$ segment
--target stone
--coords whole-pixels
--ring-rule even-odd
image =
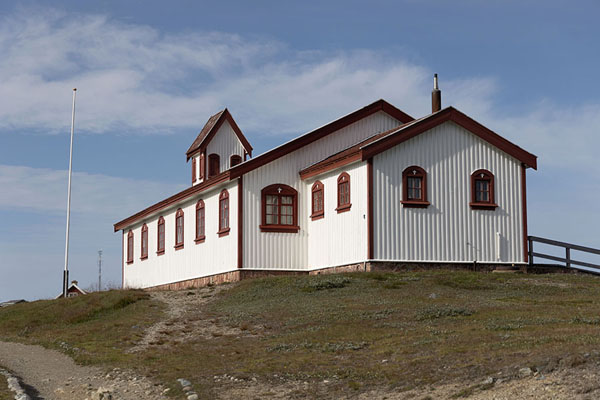
[[[483,385],[490,385],[494,383],[494,378],[490,377],[489,377],[485,379],[480,383]]]
[[[526,367],[519,369],[519,376],[522,377],[526,377],[531,376],[533,372],[532,372],[531,368],[527,367]]]
[[[436,299],[438,297],[436,293],[431,293],[428,297],[431,299]]]
[[[186,386],[181,389],[185,392],[188,392],[192,390],[192,387],[190,386]]]
[[[183,378],[180,378],[176,380],[181,384],[182,387],[191,386],[191,382]]]
[[[199,398],[197,394],[193,393],[194,394],[191,394],[187,396],[187,400],[198,400]]]

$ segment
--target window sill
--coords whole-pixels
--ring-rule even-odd
[[[184,244],[182,243],[174,246],[175,250],[179,250],[184,248]]]
[[[315,213],[310,216],[311,220],[318,220],[324,218],[324,211],[320,211],[320,212]]]
[[[148,258],[147,254],[146,256],[140,257],[140,260],[144,260],[148,259]]]
[[[133,264],[133,260],[129,260],[125,262],[128,264],[128,265]]]
[[[221,237],[229,235],[230,229],[231,228],[224,228],[226,229],[222,229],[217,232],[218,236]]]
[[[289,225],[260,225],[259,227],[262,232],[275,232],[292,233],[296,233],[300,230],[299,226]]]
[[[431,203],[427,201],[415,200],[404,200],[400,203],[406,208],[427,208],[430,204]]]
[[[469,204],[472,209],[492,210],[496,209],[498,206],[497,204],[493,203],[485,203],[471,202]]]
[[[156,253],[157,255],[161,255],[165,254],[165,251],[163,250],[158,251]]]
[[[349,211],[351,208],[352,204],[351,203],[349,204],[343,205],[336,208],[335,210],[336,210],[338,214],[341,213]]]
[[[199,237],[198,236],[195,240],[196,245],[197,244],[202,243],[205,241],[205,237],[204,235]]]

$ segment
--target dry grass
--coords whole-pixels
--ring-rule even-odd
[[[361,273],[340,275],[267,278],[242,282],[216,296],[215,300],[185,317],[250,331],[252,336],[216,335],[195,338],[187,343],[168,342],[136,354],[125,354],[124,350],[140,339],[144,328],[160,316],[160,307],[148,299],[145,293],[130,291],[101,293],[82,298],[17,305],[0,311],[0,338],[42,344],[69,352],[80,362],[134,368],[172,387],[172,393],[177,394],[175,379],[185,377],[195,383],[195,389],[209,398],[232,381],[213,378],[224,376],[234,377],[239,384],[255,379],[267,385],[289,382],[329,382],[327,393],[334,398],[380,387],[391,387],[402,390],[456,380],[475,380],[497,372],[510,376],[523,366],[548,371],[555,368],[572,367],[586,360],[582,354],[593,353],[600,343],[600,323],[596,306],[600,295],[600,279],[589,275],[537,275],[489,274],[460,271],[423,271],[400,273]]]

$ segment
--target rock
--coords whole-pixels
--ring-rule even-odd
[[[191,386],[191,382],[183,378],[180,378],[176,380],[181,384],[182,387]]]
[[[436,293],[431,293],[428,297],[431,299],[436,299],[438,297]]]
[[[485,379],[480,383],[483,385],[490,385],[494,383],[494,378],[490,377],[489,377]]]
[[[198,400],[199,398],[197,394],[193,393],[194,394],[191,394],[187,396],[187,400]]]
[[[525,367],[520,369],[519,370],[519,376],[522,377],[527,377],[532,375],[532,371],[531,368],[527,367]]]
[[[183,386],[183,391],[186,392],[188,392],[192,390],[192,387],[190,386],[185,386],[184,388]]]

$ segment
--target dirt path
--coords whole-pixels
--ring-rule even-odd
[[[76,365],[71,358],[57,351],[46,349],[40,346],[26,345],[16,343],[0,342],[0,364],[8,368],[21,378],[25,384],[31,387],[29,391],[33,394],[32,398],[66,400],[98,399],[98,389],[103,388],[112,394],[113,399],[162,399],[162,387],[156,385],[144,378],[137,377],[127,372],[115,370],[108,374],[97,368]]]

